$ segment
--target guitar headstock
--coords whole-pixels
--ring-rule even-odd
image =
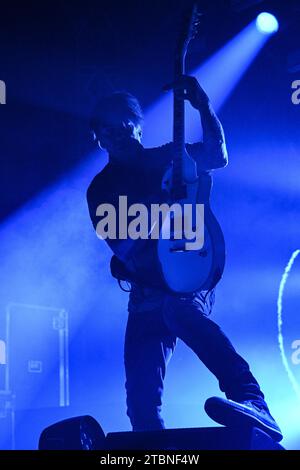
[[[192,6],[192,7],[187,10],[183,17],[182,23],[177,44],[177,54],[183,56],[186,54],[189,43],[198,33],[199,31],[200,20],[202,15],[196,2]]]

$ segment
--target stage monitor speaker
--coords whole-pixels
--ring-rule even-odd
[[[97,421],[90,416],[80,416],[78,417],[70,418],[56,423],[43,430],[39,440],[39,450],[100,450],[105,448],[105,435],[101,427]]]
[[[166,429],[157,431],[133,432],[119,432],[107,434],[106,441],[106,449],[109,450],[285,450],[282,446],[274,441],[271,437],[258,428],[240,428],[218,427],[211,427],[207,428]]]

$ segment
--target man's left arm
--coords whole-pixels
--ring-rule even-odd
[[[228,158],[224,133],[223,128],[209,101],[201,105],[199,109],[203,132],[203,143],[197,144],[190,144],[190,154],[197,162],[198,167],[209,170],[212,169],[224,168],[228,163]],[[189,145],[187,145],[188,150]]]
[[[182,99],[188,100],[195,109],[199,111],[203,130],[203,141],[193,144],[187,144],[186,149],[190,156],[197,162],[197,166],[199,170],[210,170],[225,167],[228,162],[228,158],[224,133],[223,128],[217,116],[207,95],[195,77],[183,75],[179,80],[172,84],[165,87],[166,90],[172,88],[180,91]]]

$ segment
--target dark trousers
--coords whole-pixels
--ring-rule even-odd
[[[142,288],[133,283],[129,299],[128,310],[129,314],[126,332],[124,357],[125,361],[127,404],[127,413],[130,419],[133,430],[152,430],[165,428],[161,413],[163,385],[167,364],[175,348],[177,338],[183,340],[196,354],[205,365],[218,379],[221,391],[225,392],[227,398],[237,401],[250,400],[258,401],[267,407],[263,394],[256,380],[250,371],[248,363],[237,353],[229,340],[217,324],[207,317],[211,310],[214,302],[214,291],[204,300],[204,292],[183,296],[174,295],[158,289],[148,288]]]

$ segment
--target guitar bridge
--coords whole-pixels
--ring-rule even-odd
[[[181,240],[176,240],[178,241],[173,242],[169,249],[169,251],[173,253],[176,252],[184,252],[186,251],[185,244],[186,243]]]

